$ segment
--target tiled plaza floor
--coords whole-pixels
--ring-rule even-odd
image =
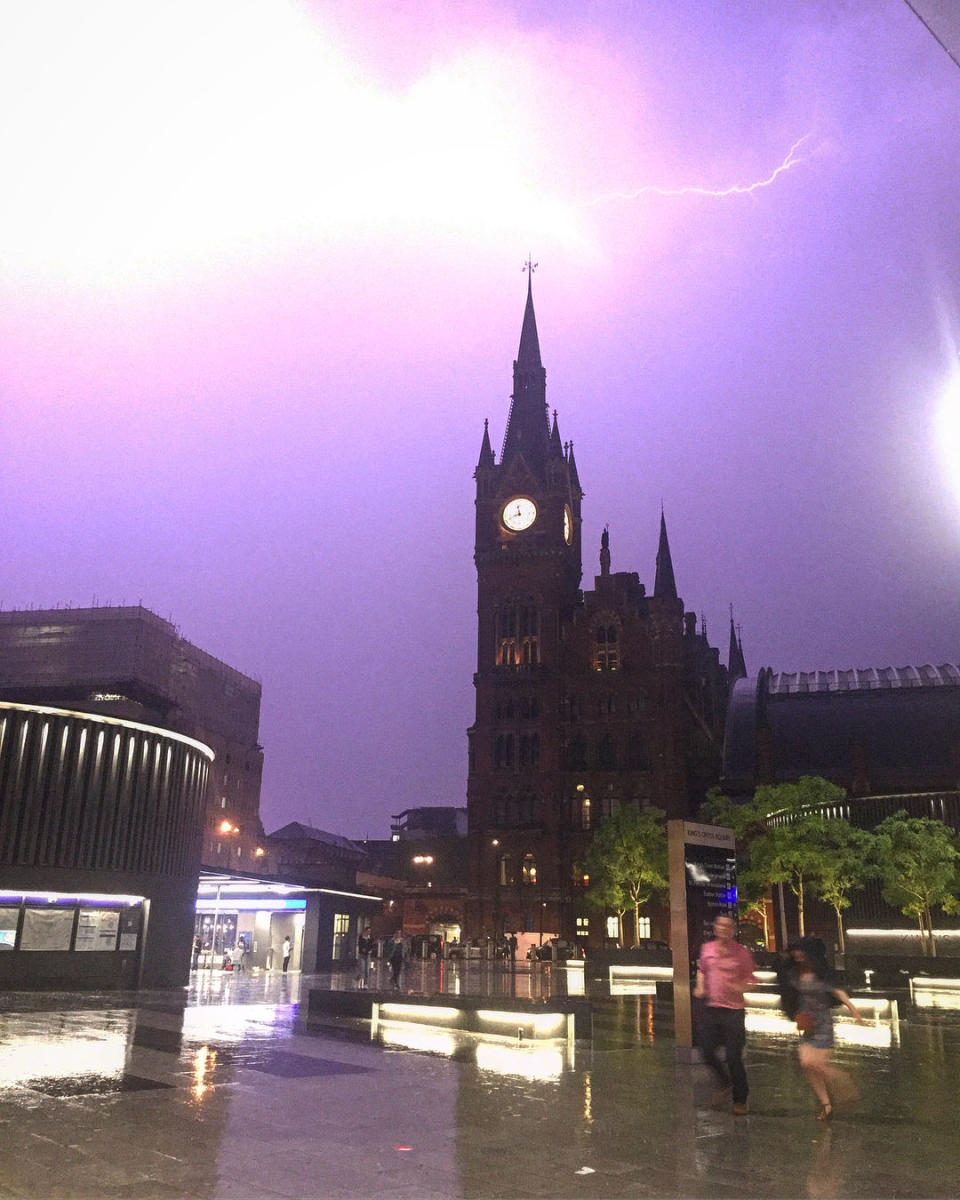
[[[748,1047],[752,1113],[740,1118],[709,1108],[711,1086],[702,1068],[676,1065],[669,1010],[647,994],[599,998],[592,1044],[578,1041],[573,1062],[554,1048],[419,1034],[371,1041],[368,1024],[345,1021],[308,1029],[300,995],[327,980],[277,976],[200,976],[189,990],[139,996],[8,995],[0,1021],[0,1197],[59,1198],[365,1198],[628,1197],[952,1197],[960,1195],[960,1014],[904,1007],[895,1037],[884,1034],[872,1045],[841,1044],[835,1059],[857,1079],[862,1101],[824,1128],[813,1120],[815,1105],[798,1070],[790,1037],[755,1033]]]

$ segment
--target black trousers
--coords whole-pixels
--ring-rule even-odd
[[[732,1103],[745,1104],[748,1096],[748,1083],[743,1061],[743,1053],[745,1045],[745,1010],[706,1006],[700,1034],[700,1046],[704,1061],[711,1069],[723,1087],[732,1087]],[[718,1058],[717,1051],[722,1045],[725,1050],[725,1063]]]

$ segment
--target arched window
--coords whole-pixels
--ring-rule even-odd
[[[528,852],[524,856],[521,867],[521,880],[523,884],[534,885],[537,883],[538,872],[536,860],[533,854]]]
[[[599,770],[611,770],[616,769],[617,761],[616,745],[612,738],[605,735],[600,738],[596,745],[596,765]]]
[[[515,880],[514,873],[514,865],[512,856],[508,854],[503,854],[499,860],[499,867],[498,876],[500,885],[507,886],[514,884]]]
[[[540,663],[540,612],[533,599],[529,597],[519,601],[509,601],[496,610],[496,663],[500,666],[535,665]]]
[[[595,640],[594,667],[598,670],[616,670],[619,665],[619,635],[617,625],[608,618],[600,621],[595,627]]]
[[[514,762],[514,734],[497,734],[495,740],[495,767],[500,768],[511,767]]]
[[[538,733],[531,734],[521,734],[519,740],[519,763],[521,767],[538,765],[540,760],[540,738]]]

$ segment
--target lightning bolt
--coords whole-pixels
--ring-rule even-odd
[[[712,188],[701,185],[688,185],[670,188],[653,185],[646,185],[630,191],[615,191],[603,194],[585,202],[582,207],[590,207],[613,201],[626,201],[635,200],[645,195],[655,195],[665,197],[674,197],[693,195],[715,198],[725,198],[733,196],[750,195],[774,184],[779,177],[811,157],[801,153],[802,147],[814,136],[808,133],[795,141],[782,161],[766,178],[747,184],[736,184],[723,188]]]

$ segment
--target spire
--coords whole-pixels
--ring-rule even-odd
[[[610,562],[609,535],[608,526],[605,526],[601,537],[600,563],[602,577],[610,574]]]
[[[568,448],[567,463],[568,461],[571,488],[582,493],[582,489],[580,483],[574,456],[573,441],[568,442]]]
[[[553,421],[550,439],[550,454],[551,458],[564,458],[564,451],[558,428],[557,413],[554,409],[553,416]]]
[[[484,430],[481,448],[478,463],[478,469],[482,467],[490,467],[494,466],[495,462],[489,436],[488,421],[486,418],[484,424]]]
[[[747,674],[742,648],[734,621],[731,604],[728,664],[728,672],[731,679],[746,678]]]
[[[659,545],[656,561],[656,570],[654,590],[654,598],[678,599],[663,509],[661,511],[661,519]]]
[[[532,297],[532,273],[536,266],[528,259],[525,269],[528,274],[528,290],[516,366],[528,369],[537,369],[542,368],[537,328]]]
[[[542,466],[547,455],[550,438],[545,391],[545,371],[542,365],[532,295],[532,275],[535,264],[529,260],[525,268],[528,274],[528,291],[518,354],[513,367],[513,395],[501,457],[501,464],[508,463],[517,453],[522,453],[529,466],[535,469]]]

